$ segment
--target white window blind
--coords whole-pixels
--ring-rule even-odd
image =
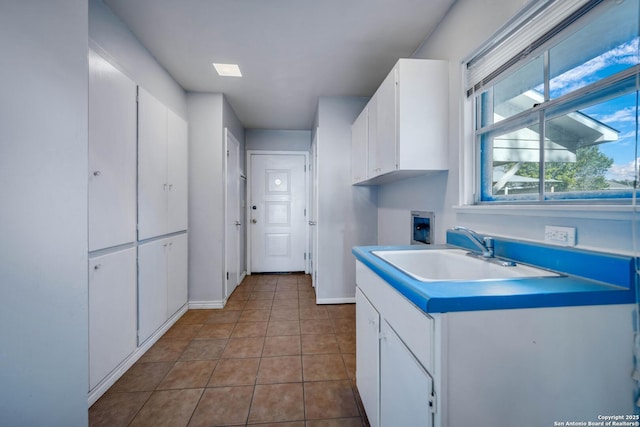
[[[467,95],[470,96],[503,72],[517,63],[525,60],[549,39],[602,2],[604,0],[541,0],[532,3],[494,36],[467,62]]]

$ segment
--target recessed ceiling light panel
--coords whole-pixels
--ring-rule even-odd
[[[220,76],[242,77],[239,67],[237,64],[214,63],[213,65]]]

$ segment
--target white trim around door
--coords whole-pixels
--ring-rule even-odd
[[[252,250],[253,240],[251,222],[251,215],[253,202],[252,187],[253,179],[259,178],[252,176],[252,156],[262,155],[285,156],[290,156],[295,155],[300,156],[304,156],[305,169],[304,188],[304,202],[305,224],[309,217],[309,153],[305,151],[281,151],[259,150],[247,150],[246,166],[247,180],[247,205],[245,223],[247,224],[246,265],[246,270],[249,275],[252,273]],[[309,237],[309,227],[305,226],[301,237],[303,240],[303,245],[305,249],[305,257],[308,257]],[[304,264],[305,273],[309,274],[309,264],[306,260]]]

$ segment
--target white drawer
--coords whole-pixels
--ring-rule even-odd
[[[359,261],[356,261],[356,282],[358,287],[367,297],[372,304],[393,329],[426,370],[433,374],[434,364],[434,339],[435,327],[433,318],[419,309],[410,301],[371,270]]]

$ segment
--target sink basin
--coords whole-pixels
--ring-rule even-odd
[[[560,277],[561,275],[550,271],[522,264],[508,267],[493,263],[483,259],[467,255],[468,251],[456,249],[429,249],[425,250],[406,250],[372,251],[372,253],[397,268],[416,279],[424,282],[445,281],[472,281],[540,277]]]

